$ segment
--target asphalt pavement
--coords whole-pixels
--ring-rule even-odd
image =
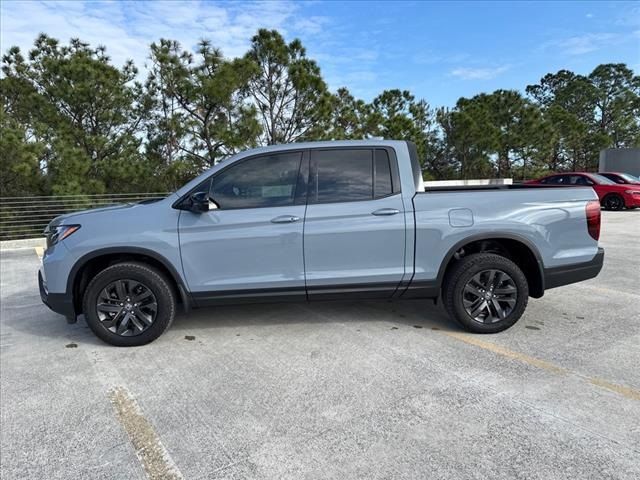
[[[531,299],[525,315],[511,330],[493,335],[466,334],[430,301],[370,302],[229,306],[197,311],[178,317],[171,329],[151,345],[135,348],[117,348],[101,343],[82,321],[72,325],[40,303],[36,279],[39,257],[33,248],[1,251],[0,278],[0,472],[2,479],[142,479],[146,478],[229,479],[426,479],[566,479],[640,479],[640,211],[604,212],[601,245],[606,248],[605,267],[597,279],[549,291],[540,299]]]

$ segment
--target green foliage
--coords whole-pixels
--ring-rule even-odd
[[[306,52],[299,39],[287,44],[279,32],[272,30],[260,29],[252,39],[252,46],[245,58],[254,64],[259,73],[250,79],[248,89],[258,110],[263,128],[261,143],[268,145],[293,142],[321,137],[326,129],[330,113],[331,97],[316,62],[306,57]]]
[[[39,161],[44,145],[30,138],[28,134],[20,124],[3,110],[0,114],[0,126],[2,133],[0,137],[0,196],[26,196],[43,192],[43,183],[44,179],[40,168]]]
[[[552,128],[552,149],[546,164],[550,170],[566,169],[577,170],[591,170],[597,167],[599,151],[603,148],[613,147],[617,148],[638,146],[640,142],[640,78],[623,64],[604,64],[595,68],[589,76],[577,75],[570,71],[562,70],[554,74],[546,74],[537,85],[528,85],[526,91],[542,110],[543,115]]]
[[[153,108],[147,125],[148,151],[157,168],[166,167],[178,175],[177,180],[183,183],[185,177],[191,177],[203,169],[213,165],[223,158],[239,150],[254,146],[260,131],[255,108],[245,102],[247,95],[247,84],[257,73],[256,66],[246,59],[225,60],[219,49],[212,48],[209,42],[201,41],[196,56],[182,49],[176,41],[161,39],[159,43],[151,44],[151,58],[152,66],[146,84],[146,94]]]
[[[595,120],[599,133],[607,136],[611,146],[615,148],[637,146],[640,142],[640,76],[634,75],[632,71],[623,64],[603,64],[595,68],[593,72],[589,75],[589,79],[595,90],[595,107],[596,111]]]
[[[376,137],[411,140],[416,143],[425,178],[482,178],[507,175],[522,180],[553,170],[595,169],[601,148],[640,146],[640,78],[624,64],[603,64],[586,76],[563,70],[545,75],[537,84],[526,86],[526,97],[514,90],[502,90],[459,99],[454,108],[433,110],[424,99],[416,99],[410,91],[395,89],[383,91],[369,103],[352,95],[346,87],[330,94],[319,69],[296,38],[288,44],[278,31],[259,30],[243,58],[228,59],[207,41],[201,41],[194,53],[165,38],[151,45],[147,77],[139,83],[137,68],[130,61],[120,69],[113,66],[104,47],[93,48],[75,38],[66,46],[44,34],[39,36],[26,56],[15,46],[3,55],[0,94],[3,107],[0,116],[0,187],[2,196],[141,192],[172,190],[233,153],[253,146],[309,140],[363,139]]]
[[[119,70],[110,65],[104,48],[93,49],[78,40],[72,40],[69,46],[60,46],[55,39],[42,35],[37,39],[27,62],[17,48],[12,48],[3,58],[2,99],[6,112],[30,134],[34,141],[44,146],[39,160],[46,174],[49,190],[56,193],[98,193],[104,191],[126,191],[146,188],[143,178],[130,176],[131,168],[117,168],[117,165],[135,165],[136,171],[144,160],[140,153],[139,125],[145,114],[144,105],[137,101],[141,96],[141,86],[134,82],[137,71],[130,62]]]
[[[437,137],[435,129],[435,117],[434,113],[425,100],[418,100],[407,90],[392,89],[384,91],[373,100],[371,118],[369,122],[374,126],[373,135],[390,139],[409,140],[416,144],[420,161],[423,166],[434,166],[437,150]]]
[[[360,99],[357,99],[344,87],[337,89],[336,95],[331,95],[329,113],[330,117],[327,123],[327,127],[324,132],[318,133],[318,138],[328,140],[364,139],[376,134],[376,128],[372,106]]]

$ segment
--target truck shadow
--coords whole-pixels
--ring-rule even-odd
[[[283,325],[335,323],[349,325],[360,325],[364,326],[368,323],[379,322],[387,323],[391,327],[395,325],[407,325],[419,328],[430,328],[453,331],[463,330],[447,314],[441,306],[435,306],[431,300],[405,300],[401,301],[334,301],[301,303],[234,305],[196,309],[186,314],[182,313],[177,317],[171,330],[188,332],[203,331],[247,326],[264,327]]]
[[[181,339],[188,335],[208,336],[230,335],[229,330],[241,329],[247,333],[247,327],[251,327],[251,333],[260,334],[260,330],[273,330],[273,327],[289,325],[298,328],[306,324],[338,324],[364,330],[371,323],[388,325],[389,330],[399,326],[450,331],[461,331],[460,327],[450,318],[441,306],[435,306],[431,300],[404,300],[400,301],[336,301],[299,303],[233,305],[195,309],[187,313],[179,312],[171,328],[154,343],[168,341],[177,337]],[[2,299],[5,304],[2,324],[28,336],[58,339],[66,344],[70,341],[90,345],[106,345],[91,332],[82,315],[75,324],[67,324],[63,317],[51,311],[41,303],[38,295],[25,291],[25,295],[11,295]]]

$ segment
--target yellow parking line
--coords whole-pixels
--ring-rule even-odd
[[[42,247],[35,247],[34,250],[40,261],[42,261],[42,260],[44,253],[44,248]]]
[[[599,378],[586,376],[551,363],[519,352],[514,351],[496,344],[482,340],[475,336],[457,332],[440,331],[439,332],[463,342],[492,352],[508,358],[516,360],[545,370],[557,374],[565,375],[569,374],[577,376],[596,386],[606,389],[627,398],[635,400],[640,400],[640,391],[636,390],[632,388],[616,384]]]
[[[152,480],[160,479],[177,480],[184,478],[172,461],[150,422],[146,419],[134,398],[133,399],[129,393],[124,387],[116,387],[108,393],[116,411],[118,419],[124,428],[147,475]]]
[[[640,391],[638,391],[628,387],[615,384],[609,382],[595,377],[585,377],[593,384],[617,393],[628,398],[638,400],[640,401]]]
[[[476,337],[456,332],[452,332],[440,331],[446,335],[469,344],[488,350],[494,353],[532,365],[557,374],[565,374],[570,373],[566,369],[557,366],[551,363],[517,352],[508,349],[499,345],[481,340]]]
[[[627,292],[619,290],[615,290],[595,285],[585,284],[578,284],[577,287],[583,288],[600,292],[606,294],[610,295],[612,294],[619,295],[632,296],[630,297],[640,298],[640,294],[637,293]]]

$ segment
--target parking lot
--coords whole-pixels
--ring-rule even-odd
[[[101,344],[82,320],[71,326],[40,303],[36,279],[39,258],[33,248],[1,251],[1,478],[92,479],[180,478],[191,479],[232,478],[367,478],[540,478],[640,478],[640,211],[604,212],[601,245],[606,248],[605,266],[599,278],[547,292],[542,299],[531,299],[527,311],[516,326],[500,334],[480,336],[465,333],[430,301],[231,306],[197,311],[178,317],[170,331],[148,346],[124,349]]]

